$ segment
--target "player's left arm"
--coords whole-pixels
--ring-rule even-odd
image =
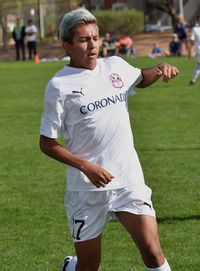
[[[149,86],[161,78],[162,78],[163,82],[167,82],[166,83],[171,79],[172,79],[179,74],[179,70],[176,67],[169,64],[163,63],[165,64],[159,64],[153,67],[149,68],[145,68],[141,69],[142,77],[142,81],[135,87],[144,88],[148,86]]]

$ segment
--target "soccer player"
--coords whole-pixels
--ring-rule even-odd
[[[170,271],[170,267],[164,255],[159,242],[155,212],[151,200],[151,189],[145,185],[142,169],[134,147],[127,105],[128,90],[134,86],[141,87],[147,87],[162,77],[163,81],[167,82],[179,73],[177,68],[168,64],[161,64],[151,68],[138,69],[130,65],[118,56],[98,59],[99,49],[99,31],[95,17],[85,9],[78,9],[65,15],[60,25],[60,35],[65,52],[70,56],[70,63],[62,68],[49,82],[46,89],[43,114],[41,124],[40,148],[47,155],[63,163],[68,165],[67,178],[67,188],[65,199],[68,221],[77,256],[73,257],[69,256],[64,259],[62,271],[95,271],[100,270],[101,254],[101,236],[105,223],[111,218],[111,214],[116,216],[134,240],[140,252],[148,271]],[[60,145],[56,139],[63,133],[66,144],[66,148]]]
[[[194,69],[192,74],[192,78],[190,82],[190,84],[195,84],[198,77],[200,73],[200,16],[197,16],[196,21],[196,25],[197,26],[193,27],[191,35],[190,42],[189,58],[193,57],[192,56],[192,50],[195,44],[196,53],[197,61],[197,62]]]

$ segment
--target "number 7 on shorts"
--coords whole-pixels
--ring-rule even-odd
[[[80,240],[81,240],[80,235],[81,230],[83,227],[85,223],[85,222],[84,220],[74,219],[73,217],[73,231],[72,235],[73,239]]]

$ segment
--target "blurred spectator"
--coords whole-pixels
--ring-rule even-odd
[[[157,42],[153,44],[153,48],[151,54],[150,52],[149,57],[154,58],[156,58],[162,56],[162,51],[160,47],[158,42]]]
[[[131,56],[135,56],[135,50],[133,44],[133,40],[128,36],[124,34],[122,34],[121,38],[116,43],[116,55],[123,54],[129,57]]]
[[[27,36],[27,42],[29,54],[29,60],[33,59],[32,58],[32,53],[33,51],[35,57],[37,54],[36,41],[36,37],[37,29],[35,25],[33,23],[32,19],[29,19],[28,21],[28,25],[25,29],[25,32]]]
[[[20,25],[20,20],[19,16],[16,20],[16,24],[13,30],[12,35],[13,38],[15,42],[16,56],[16,60],[20,60],[20,50],[21,48],[22,55],[22,59],[25,60],[25,45],[24,41],[25,37],[25,26],[21,24]]]
[[[182,45],[182,51],[183,49],[183,44],[184,44],[187,54],[188,52],[188,48],[189,50],[188,43],[188,32],[189,26],[185,20],[184,17],[180,16],[178,18],[178,22],[176,26],[175,31],[177,34]],[[183,54],[183,52],[180,53]]]
[[[161,19],[158,19],[156,24],[158,28],[162,29],[161,28],[162,24]]]
[[[118,40],[114,37],[111,37],[110,33],[105,33],[105,34],[102,40],[102,56],[105,57],[111,56],[115,55],[116,47],[115,42]]]
[[[182,54],[182,45],[180,40],[179,39],[177,34],[175,33],[173,33],[171,42],[169,44],[169,51],[165,51],[165,55],[168,56],[181,56]]]
[[[193,70],[192,77],[190,83],[191,84],[195,84],[198,77],[199,77],[200,73],[200,16],[197,16],[196,20],[196,24],[195,27],[193,27],[190,39],[190,43],[189,58],[193,57],[192,56],[192,50],[194,46],[196,49],[196,57],[197,59],[196,64]]]

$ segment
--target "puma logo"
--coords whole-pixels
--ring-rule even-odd
[[[83,89],[82,87],[80,91],[75,91],[77,90],[72,91],[73,94],[82,94],[80,95],[84,96]]]

